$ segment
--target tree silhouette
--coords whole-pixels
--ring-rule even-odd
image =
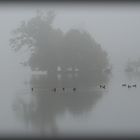
[[[60,29],[56,29],[53,24],[55,18],[55,14],[50,10],[46,15],[39,11],[36,16],[32,17],[28,22],[23,21],[19,27],[13,31],[14,35],[11,39],[10,42],[11,47],[17,52],[23,48],[27,47],[31,54],[28,63],[32,70],[36,70],[47,71],[48,75],[41,75],[37,77],[32,76],[30,80],[30,85],[34,90],[28,95],[31,95],[31,99],[28,104],[22,97],[17,97],[14,103],[15,104],[16,112],[24,122],[29,123],[35,128],[39,128],[40,132],[44,134],[46,130],[46,126],[51,127],[53,132],[57,131],[56,121],[55,119],[58,114],[63,114],[67,110],[73,114],[80,114],[86,111],[88,112],[97,102],[100,97],[102,97],[102,91],[95,89],[91,91],[89,90],[89,86],[92,87],[102,83],[107,84],[109,79],[108,75],[103,72],[108,68],[109,64],[107,54],[95,40],[91,36],[87,31],[80,31],[75,29],[71,29],[65,33]],[[55,88],[58,89],[71,89],[75,87],[78,90],[71,92],[63,90],[58,95],[46,90]],[[61,67],[61,70],[57,70],[58,66]],[[62,78],[58,79],[58,74]],[[83,89],[80,92],[79,89]]]
[[[59,29],[53,28],[53,23],[55,16],[54,12],[50,11],[45,15],[39,11],[36,16],[32,17],[28,22],[23,21],[19,27],[13,31],[15,35],[10,39],[10,44],[15,51],[17,51],[27,46],[31,54],[28,63],[32,70],[38,69],[44,71],[48,71],[48,81],[57,81],[57,68],[59,65],[62,69],[61,75],[62,73],[63,77],[61,80],[62,83],[67,85],[68,79],[66,75],[68,74],[67,68],[72,67],[73,71],[71,73],[75,75],[74,69],[78,69],[78,75],[75,79],[75,76],[72,78],[77,86],[81,85],[82,86],[86,84],[90,86],[100,81],[99,77],[103,77],[103,70],[107,68],[109,64],[108,61],[107,54],[95,40],[91,36],[87,31],[81,31],[74,29],[69,30],[68,32],[64,33]]]

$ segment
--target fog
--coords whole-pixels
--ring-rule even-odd
[[[30,135],[35,136],[39,134],[39,136],[50,135],[52,136],[57,135],[76,135],[80,136],[85,135],[101,136],[110,135],[134,135],[139,134],[140,130],[139,120],[140,116],[139,108],[140,104],[139,100],[140,96],[139,94],[140,84],[139,69],[135,72],[126,72],[125,69],[129,61],[138,61],[140,57],[139,52],[140,38],[140,4],[107,4],[103,3],[81,4],[58,4],[60,3],[29,4],[1,3],[0,8],[0,67],[0,94],[0,135]],[[10,38],[14,39],[14,32],[18,27],[22,30],[21,22],[25,20],[25,30],[21,33],[26,33],[28,26],[28,21],[35,17],[39,9],[47,15],[48,10],[54,11],[55,15],[54,21],[50,25],[41,20],[40,21],[46,24],[47,29],[39,37],[42,39],[34,40],[37,42],[33,47],[38,55],[34,56],[28,47],[23,47],[16,52],[10,45]],[[57,73],[54,71],[58,66],[69,71],[76,70],[72,74],[67,72]],[[49,72],[45,75],[34,74],[36,70]],[[103,69],[108,69],[112,72],[102,73]],[[48,41],[43,38],[45,33],[49,37]],[[29,60],[28,66],[20,65]],[[38,34],[33,30],[30,37]],[[126,83],[132,88],[121,86]],[[49,50],[45,49],[47,43]],[[90,49],[92,43],[94,50]],[[45,25],[40,23],[39,27]],[[102,88],[103,84],[107,87]],[[71,68],[72,66],[72,70],[67,70]],[[37,43],[40,44],[36,47]],[[32,29],[32,25],[29,29]],[[93,69],[97,66],[97,69]],[[42,49],[37,49],[42,47]],[[139,63],[137,67],[139,68]],[[64,74],[64,79],[62,78]],[[56,88],[56,93],[54,88]]]
[[[61,5],[56,3],[48,5],[50,4],[36,6],[36,5],[28,5],[23,6],[16,4],[5,4],[1,5],[1,28],[0,26],[2,36],[3,38],[1,42],[1,46],[7,49],[8,48],[4,46],[10,43],[7,41],[10,36],[10,32],[19,25],[20,21],[29,19],[33,14],[34,16],[37,9],[42,9],[44,10],[49,9],[53,9],[57,15],[54,24],[55,26],[61,28],[64,32],[71,28],[77,28],[75,29],[85,30],[89,31],[96,41],[101,44],[102,47],[107,50],[110,57],[119,62],[125,63],[129,59],[136,59],[139,55],[138,51],[139,39],[139,14],[140,10],[139,8],[139,4],[135,5],[136,4],[125,4],[127,5],[119,4],[114,5],[108,4],[104,4],[82,5],[82,4],[78,6],[70,4],[70,6],[63,4]],[[3,52],[7,53],[6,50]],[[118,57],[119,54],[119,59]]]

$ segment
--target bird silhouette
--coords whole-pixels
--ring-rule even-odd
[[[100,88],[102,88],[102,85],[100,85]]]
[[[135,85],[131,85],[136,88],[136,84]]]
[[[105,89],[106,88],[104,84],[103,88]]]
[[[53,91],[56,92],[56,88],[54,88]]]
[[[122,84],[122,86],[126,86],[126,84]]]
[[[33,91],[33,88],[30,89]]]
[[[128,84],[128,88],[131,88],[130,84],[129,86]]]
[[[76,91],[76,88],[73,88],[73,91]]]
[[[105,90],[106,86],[104,85],[100,85],[100,88],[104,88]]]

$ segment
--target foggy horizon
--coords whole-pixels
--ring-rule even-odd
[[[140,127],[139,120],[140,114],[139,109],[140,65],[140,38],[140,4],[106,4],[102,3],[94,4],[62,4],[55,3],[33,4],[23,4],[23,5],[11,3],[7,4],[0,4],[0,50],[0,63],[1,67],[0,80],[1,91],[0,106],[1,113],[0,118],[0,134],[24,134],[39,135],[43,136],[52,134],[53,135],[89,135],[87,134],[100,135],[110,134],[119,135],[128,134],[132,135],[140,132]],[[21,47],[17,52],[12,49],[18,47],[18,41],[23,39]],[[24,35],[18,40],[13,33],[16,29],[19,34]],[[49,10],[55,13],[54,20],[52,15],[46,19]],[[42,71],[46,74],[36,74],[35,71]],[[14,40],[13,47],[10,46],[10,39]],[[37,15],[38,10],[42,11],[44,15]],[[60,91],[59,96],[56,95],[55,91]],[[126,88],[121,85],[126,83]],[[12,111],[13,105],[16,111]]]

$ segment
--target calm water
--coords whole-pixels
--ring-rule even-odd
[[[4,6],[1,2],[0,13],[0,33],[1,37],[0,44],[0,119],[0,136],[4,135],[5,136],[17,135],[22,136],[42,136],[46,135],[53,136],[99,136],[97,135],[104,136],[120,136],[124,135],[127,136],[140,134],[140,76],[126,75],[123,70],[126,66],[127,60],[139,59],[140,33],[140,4],[128,5],[108,5],[104,6],[104,4],[98,7],[90,5],[79,7],[76,5],[68,7],[58,6],[54,5],[54,11],[56,8],[56,20],[53,27],[60,29],[66,33],[66,32],[72,28],[76,28],[82,31],[87,30],[103,48],[108,53],[110,64],[114,65],[112,73],[108,81],[103,75],[97,74],[93,74],[99,78],[94,78],[96,85],[90,88],[84,86],[78,87],[73,83],[69,84],[69,80],[64,82],[68,86],[62,91],[63,84],[60,81],[56,92],[52,91],[56,84],[50,80],[51,84],[49,85],[46,81],[46,76],[33,76],[30,70],[21,66],[20,63],[29,59],[30,54],[26,50],[16,53],[13,51],[9,45],[9,40],[12,36],[11,32],[18,27],[20,22],[23,20],[27,21],[35,15],[35,11],[39,8],[43,10],[51,8],[51,5],[36,5],[32,4],[25,7],[25,5],[20,6],[14,5]],[[121,86],[125,83],[128,84],[137,84],[137,87],[129,88]],[[98,86],[101,84],[106,84],[106,89],[102,89]],[[72,91],[73,86],[77,88],[76,91]],[[68,78],[72,77],[69,73]],[[62,76],[58,75],[58,79]]]
[[[29,84],[30,76],[30,72],[20,69],[19,70],[19,74],[17,73],[12,74],[12,73],[0,75],[4,78],[1,80],[0,109],[1,113],[0,118],[0,130],[1,134],[6,135],[4,134],[22,135],[26,134],[33,135],[65,135],[67,136],[72,135],[76,135],[80,136],[85,135],[116,135],[129,135],[138,134],[140,131],[140,112],[139,108],[140,104],[140,83],[139,78],[130,77],[126,76],[123,72],[114,70],[110,79],[109,83],[105,89],[101,89],[97,86],[90,89],[79,88],[74,93],[71,88],[62,91],[62,89],[57,89],[57,93],[55,93],[49,88],[34,88],[33,93],[31,90],[31,85]],[[122,87],[121,84],[123,83],[130,84],[137,83],[137,88],[132,88]]]

